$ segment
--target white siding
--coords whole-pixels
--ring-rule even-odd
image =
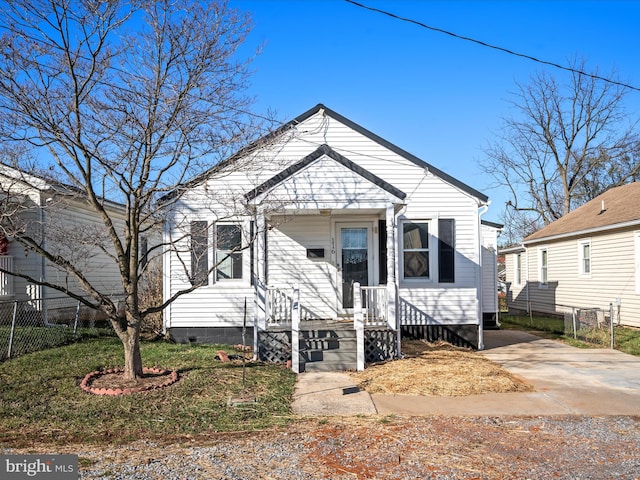
[[[336,277],[337,273],[331,247],[331,227],[330,218],[317,215],[293,217],[288,222],[279,217],[273,220],[279,224],[278,228],[270,231],[268,237],[269,264],[268,269],[268,283],[276,287],[292,287],[298,285],[300,289],[300,302],[304,317],[313,318],[336,318]],[[323,248],[325,253],[325,258],[309,259],[306,254],[307,248]]]
[[[481,225],[482,241],[482,312],[493,313],[498,312],[497,285],[497,231],[493,226]]]
[[[437,278],[428,284],[417,286],[400,285],[399,296],[405,312],[411,311],[424,322],[446,324],[478,324],[479,302],[477,285],[480,279],[477,199],[374,141],[329,117],[318,114],[308,119],[283,140],[261,149],[250,158],[232,165],[203,184],[193,188],[177,202],[171,233],[175,239],[193,218],[217,221],[247,214],[240,194],[259,186],[287,167],[300,161],[325,143],[338,153],[407,194],[398,219],[431,220],[436,227],[438,218],[455,218],[456,238],[455,284],[437,284]],[[351,215],[366,214],[366,219],[386,217],[380,202],[390,205],[393,196],[328,157],[322,157],[284,182],[261,199],[265,214],[277,224],[268,234],[268,258],[269,285],[301,285],[301,303],[319,317],[336,315],[336,282],[335,259],[311,260],[306,258],[306,248],[312,246],[330,251],[332,230],[329,218],[292,212],[291,220],[283,223],[275,220],[276,211],[285,207],[318,208],[328,204],[337,209],[352,208]],[[236,289],[213,283],[179,299],[169,310],[169,326],[216,326],[239,325],[242,299],[253,294],[248,280]],[[187,285],[181,272],[190,262],[186,248],[182,260],[174,253],[170,255],[167,294],[173,294]],[[313,200],[303,205],[298,204],[300,197]],[[398,252],[401,245],[400,235],[396,235]],[[437,239],[437,229],[431,233]]]
[[[68,259],[79,269],[90,284],[97,290],[104,294],[122,296],[123,288],[118,266],[115,259],[103,251],[114,252],[113,244],[102,221],[90,207],[79,202],[65,201],[44,210],[46,249],[53,253],[58,253],[64,258]],[[46,277],[49,282],[67,287],[76,293],[84,294],[75,278],[61,268],[46,261]],[[111,210],[110,215],[119,234],[123,236],[124,222],[120,213]],[[50,296],[62,295],[62,293],[51,291]]]

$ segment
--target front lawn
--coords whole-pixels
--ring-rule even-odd
[[[84,375],[92,371],[123,366],[123,351],[119,340],[111,338],[98,338],[29,354],[0,363],[0,442],[14,446],[28,443],[36,438],[43,442],[67,443],[76,442],[125,442],[139,438],[168,440],[225,431],[248,431],[286,424],[290,419],[290,405],[295,383],[295,375],[284,367],[246,362],[246,393],[257,397],[256,403],[227,406],[229,398],[242,393],[242,361],[226,363],[215,360],[216,350],[229,347],[196,345],[179,345],[166,342],[142,342],[142,353],[144,366],[156,366],[179,371],[181,379],[178,383],[160,390],[114,397],[92,395],[80,390],[79,385]]]

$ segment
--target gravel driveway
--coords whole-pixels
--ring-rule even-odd
[[[287,429],[246,434],[224,434],[205,441],[186,439],[164,446],[142,440],[120,448],[112,447],[100,452],[87,446],[66,446],[54,453],[76,453],[81,457],[81,479],[243,479],[544,479],[640,479],[640,419],[632,417],[453,417],[379,417],[326,418],[302,421]],[[28,450],[32,453],[53,453],[51,447],[41,446]]]

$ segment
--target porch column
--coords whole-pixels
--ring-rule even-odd
[[[388,305],[387,320],[390,327],[396,330],[397,334],[397,353],[400,357],[401,330],[400,319],[397,315],[396,307],[397,303],[396,274],[396,260],[397,252],[395,231],[396,227],[395,206],[392,204],[386,207],[386,236],[387,258],[387,283]]]
[[[291,357],[292,365],[292,371],[297,374],[300,373],[299,337],[300,319],[299,290],[299,287],[297,284],[293,289],[292,295],[291,314],[292,327],[291,334],[291,339],[292,353]]]
[[[356,331],[356,344],[357,348],[356,359],[356,365],[357,371],[363,371],[365,368],[365,349],[364,326],[361,289],[360,283],[356,282],[353,285],[353,301],[354,323],[354,327]]]

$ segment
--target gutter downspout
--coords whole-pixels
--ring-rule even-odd
[[[483,292],[482,259],[482,250],[483,246],[482,237],[482,230],[481,217],[488,211],[490,202],[488,202],[481,206],[478,211],[478,278],[477,282],[478,288],[478,305],[477,312],[479,324],[478,329],[478,350],[484,350],[484,338],[483,315]]]

